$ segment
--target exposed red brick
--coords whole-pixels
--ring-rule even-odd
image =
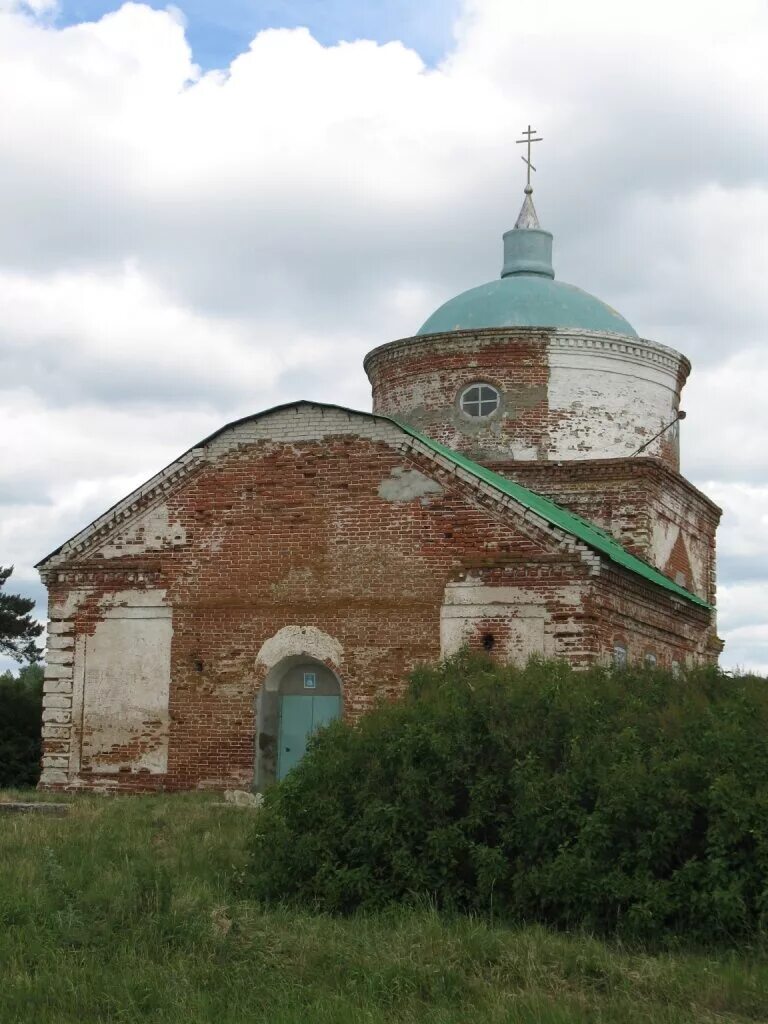
[[[117,744],[111,755],[120,772],[95,771],[84,760],[75,779],[48,785],[110,786],[125,791],[249,786],[253,778],[256,737],[255,700],[268,670],[255,662],[263,644],[289,623],[313,626],[339,641],[344,653],[340,667],[345,715],[353,721],[380,699],[401,695],[408,673],[419,663],[440,658],[440,617],[447,586],[467,583],[524,591],[546,619],[544,629],[549,652],[579,665],[609,658],[619,635],[636,657],[652,651],[661,663],[713,658],[710,613],[614,567],[605,566],[595,575],[593,563],[548,530],[521,519],[491,496],[480,493],[414,450],[397,451],[389,444],[347,434],[303,443],[271,441],[243,445],[198,466],[170,489],[165,499],[170,519],[184,530],[185,542],[142,554],[119,554],[120,537],[111,540],[118,553],[106,558],[90,548],[45,571],[52,607],[59,607],[78,589],[86,593],[68,618],[53,616],[54,636],[87,637],[103,619],[103,598],[126,590],[163,589],[173,610],[167,771],[157,774],[130,768],[144,743],[157,741],[156,723],[147,720],[148,734],[132,748]],[[489,633],[498,652],[519,626],[515,609],[501,606],[499,612],[474,621],[467,642],[477,648]],[[384,500],[379,493],[381,482],[405,471],[417,471],[443,488],[406,501]],[[46,739],[46,756],[66,758],[69,739],[59,735]],[[648,473],[638,470],[638,510],[647,499]],[[575,477],[568,485],[598,507]],[[617,467],[617,486],[629,476]]]

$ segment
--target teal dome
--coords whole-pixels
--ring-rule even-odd
[[[487,328],[514,327],[571,328],[616,333],[637,337],[636,331],[619,313],[595,297],[574,286],[555,281],[552,263],[552,235],[540,228],[528,186],[525,190],[526,196],[515,228],[504,233],[504,263],[500,279],[468,290],[451,299],[436,310],[416,333],[422,335]]]
[[[515,274],[472,288],[447,301],[430,316],[416,334],[423,335],[462,330],[501,327],[540,327],[571,328],[613,332],[636,337],[636,331],[617,311],[590,294],[574,286],[537,274]]]

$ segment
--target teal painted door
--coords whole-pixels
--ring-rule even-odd
[[[278,767],[277,778],[282,779],[303,756],[306,750],[307,741],[312,733],[340,716],[341,706],[340,696],[285,695],[281,699],[279,739]]]

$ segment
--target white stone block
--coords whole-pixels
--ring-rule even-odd
[[[67,665],[47,664],[45,670],[44,678],[47,680],[49,679],[72,678],[72,665]]]
[[[44,708],[42,714],[42,721],[45,723],[50,723],[67,724],[71,723],[71,708]]]
[[[72,693],[72,679],[54,679],[52,680],[45,680],[44,683],[43,690],[44,694],[55,693]]]
[[[47,754],[42,759],[42,764],[44,769],[67,769],[69,762],[69,754]]]
[[[57,636],[53,636],[49,636],[47,642],[47,648],[49,652],[55,650],[64,650],[74,648],[74,637],[70,635],[61,635]]]
[[[42,786],[58,784],[66,784],[68,781],[68,775],[66,771],[59,769],[44,767],[41,775],[40,782]]]
[[[43,725],[41,733],[44,739],[69,739],[71,730],[71,725]]]
[[[71,708],[71,696],[63,693],[45,693],[43,697],[43,706],[46,708]]]
[[[48,665],[71,665],[73,660],[73,650],[57,650],[49,648],[46,655],[46,661]]]
[[[73,623],[70,621],[50,621],[47,628],[49,636],[56,635],[73,633],[74,627]]]

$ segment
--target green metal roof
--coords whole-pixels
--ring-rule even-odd
[[[600,554],[633,573],[702,608],[711,609],[711,605],[673,581],[647,562],[631,554],[610,534],[544,497],[494,472],[421,433],[403,421],[390,417],[381,417],[390,419],[408,434],[421,442],[431,450],[533,511],[552,524],[580,540]]]
[[[501,327],[532,326],[536,327],[586,329],[617,333],[635,338],[637,332],[621,315],[605,303],[577,287],[534,273],[517,273],[473,288],[452,298],[436,310],[417,331],[418,336],[462,330]]]
[[[450,299],[436,310],[416,333],[422,335],[487,328],[529,326],[545,328],[586,329],[637,337],[635,330],[620,314],[605,303],[576,287],[554,280],[555,274],[552,264],[553,234],[541,229],[531,197],[532,188],[525,188],[525,200],[514,228],[503,234],[504,260],[500,279],[470,289]]]
[[[632,572],[705,609],[712,608],[705,601],[675,583],[652,566],[627,552],[611,535],[546,498],[490,470],[419,432],[408,424],[393,417],[365,412],[320,402],[303,400],[286,403],[226,424],[187,451],[186,456],[236,426],[257,420],[279,411],[300,406],[318,406],[372,419],[377,418],[389,421],[434,452],[533,511],[552,524],[582,541],[591,548]],[[76,539],[121,506],[129,502],[146,487],[161,480],[167,471],[178,463],[177,459],[144,485],[116,504],[72,539]],[[36,564],[40,569],[66,546],[67,541]]]

